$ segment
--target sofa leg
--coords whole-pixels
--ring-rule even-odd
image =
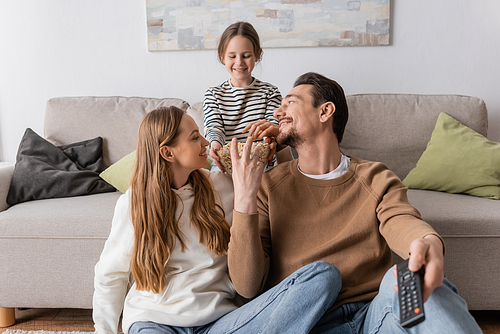
[[[13,325],[15,322],[15,310],[14,308],[0,307],[0,327],[7,327]]]

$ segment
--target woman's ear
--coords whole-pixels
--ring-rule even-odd
[[[332,102],[330,101],[323,104],[321,110],[321,116],[320,114],[321,120],[322,122],[326,122],[328,119],[332,118],[334,113],[336,109],[335,104]]]
[[[168,146],[161,146],[159,152],[160,150],[160,154],[166,161],[171,162],[175,161],[175,158],[172,152],[169,148]]]

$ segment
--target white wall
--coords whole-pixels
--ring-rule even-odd
[[[120,0],[43,0],[24,0],[20,1],[0,1],[0,161],[14,161],[20,140],[26,128],[30,127],[38,133],[43,135],[43,119],[46,100],[56,96],[109,95],[183,98],[191,103],[202,101],[207,86],[217,85],[228,77],[223,66],[216,61],[215,51],[147,52],[146,1]],[[344,87],[346,94],[377,92],[397,93],[458,94],[476,96],[485,100],[489,111],[489,139],[500,142],[500,0],[440,0],[400,1],[392,0],[391,45],[384,47],[345,47],[265,49],[263,62],[254,71],[255,76],[278,86],[284,95],[290,89],[296,77],[307,71],[316,71],[336,80]]]

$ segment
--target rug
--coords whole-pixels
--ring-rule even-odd
[[[95,333],[93,332],[83,332],[73,331],[69,332],[65,331],[43,331],[45,330],[37,331],[30,331],[16,330],[12,330],[8,329],[3,332],[3,334],[84,334]]]

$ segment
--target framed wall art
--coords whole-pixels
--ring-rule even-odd
[[[257,30],[264,48],[302,47],[339,46],[362,46],[389,45],[390,0],[347,1],[343,0],[228,0],[224,1],[206,0],[147,0],[148,51],[190,50],[215,49],[219,37],[227,26],[238,21],[249,21]]]

